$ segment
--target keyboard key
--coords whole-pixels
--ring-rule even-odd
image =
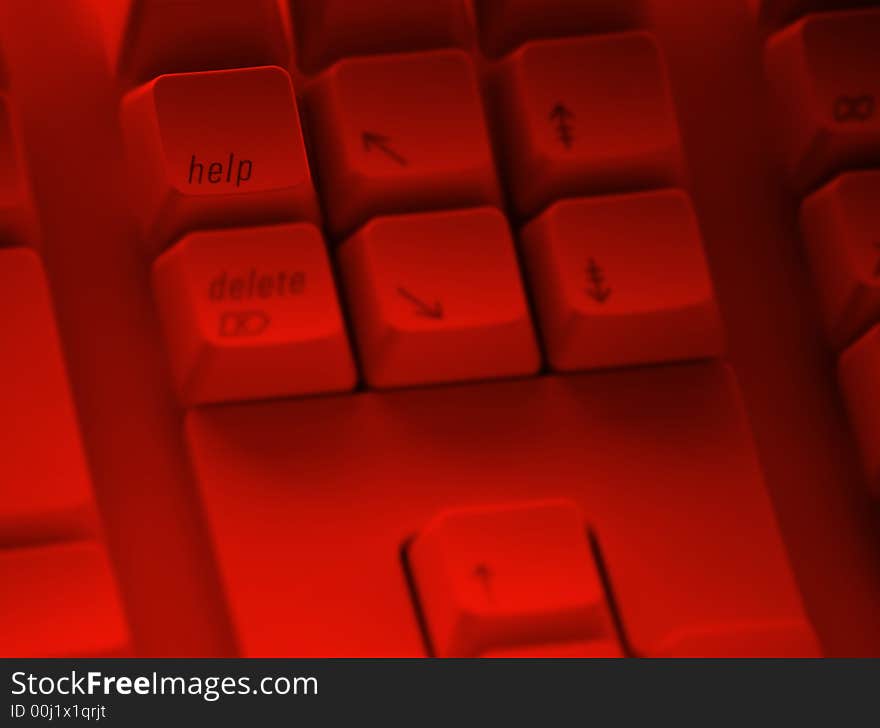
[[[848,408],[852,428],[860,448],[865,471],[871,489],[875,496],[880,498],[880,322],[873,329],[843,353],[839,365],[839,376],[844,397]]]
[[[145,82],[162,74],[267,65],[287,65],[290,53],[277,0],[137,0],[122,0],[115,2],[91,0],[96,14],[102,21],[111,58],[124,78],[138,82]]]
[[[302,224],[190,234],[159,258],[154,267],[154,285],[179,390],[185,402],[195,404],[352,389],[356,376],[324,242],[317,227]]]
[[[569,502],[545,503],[447,511],[437,516],[416,538],[408,551],[410,567],[435,654],[441,657],[471,657],[495,648],[572,640],[594,640],[604,648],[617,642],[602,583],[589,547],[586,524],[574,504]]]
[[[103,548],[93,541],[0,550],[0,572],[3,576],[3,588],[7,598],[0,600],[0,653],[4,658],[71,657],[126,657],[129,650],[128,630],[119,600],[110,564]]]
[[[34,214],[28,181],[16,127],[8,99],[0,91],[0,248],[7,245],[32,245],[36,239]]]
[[[269,67],[163,76],[131,93],[123,103],[123,121],[127,138],[134,197],[151,250],[159,250],[181,234],[195,228],[224,227],[295,220],[318,221],[319,214],[304,145],[294,93],[288,73],[278,68]]]
[[[540,359],[520,278],[516,256],[505,217],[493,208],[479,210],[416,214],[374,219],[339,248],[338,256],[367,383],[377,388],[484,378],[533,374],[539,369]]]
[[[493,84],[497,130],[503,143],[503,155],[514,205],[521,216],[530,218],[553,200],[567,196],[625,191],[648,187],[677,186],[682,180],[682,156],[678,128],[661,53],[652,37],[641,32],[597,37],[583,37],[566,40],[533,42],[524,46],[502,63]]]
[[[187,416],[187,440],[237,643],[245,656],[424,656],[425,649],[399,550],[445,509],[562,499],[576,502],[596,539],[617,609],[634,655],[692,653],[700,635],[705,652],[750,638],[749,646],[759,654],[815,654],[818,649],[777,525],[734,374],[725,364],[713,362],[506,380],[335,397],[310,397],[274,403],[198,408]],[[522,649],[527,646],[507,645],[487,650]],[[800,637],[781,640],[780,630]]]
[[[642,25],[645,19],[644,0],[525,0],[476,0],[475,9],[481,33],[482,44],[487,53],[494,56],[507,53],[526,41],[542,38],[625,30]]]
[[[801,190],[809,189],[829,176],[849,168],[880,164],[880,75],[877,71],[880,66],[880,9],[810,16],[773,37],[768,43],[766,58],[769,79],[778,109],[780,135],[791,176],[796,187]]]
[[[880,219],[877,214],[880,204],[880,172],[857,172],[843,175],[807,200],[801,210],[801,224],[821,302],[829,338],[837,348],[843,348],[868,329],[874,322],[880,322]]]
[[[346,56],[430,49],[466,45],[468,37],[468,22],[466,4],[463,0],[431,0],[427,2],[400,2],[396,0],[320,0],[292,0],[293,23],[297,39],[297,49],[301,67],[308,72],[316,71]]]
[[[0,410],[7,419],[0,442],[0,546],[46,540],[85,537],[95,533],[96,515],[90,481],[82,449],[44,272],[36,252],[23,248],[0,249],[0,310],[6,312],[0,332]]]
[[[342,237],[374,215],[500,203],[501,199],[476,77],[467,55],[458,51],[440,51],[431,53],[389,56],[340,62],[313,84],[307,97],[310,126],[328,220],[333,234]]]
[[[565,371],[720,356],[724,348],[724,336],[696,217],[686,193],[678,191],[661,191],[618,196],[567,200],[555,204],[525,228],[520,238],[549,361],[554,369]]]

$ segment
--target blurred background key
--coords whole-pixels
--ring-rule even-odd
[[[793,187],[800,192],[810,191],[840,172],[880,164],[880,24],[880,9],[812,15],[772,37],[766,48],[767,72],[775,107],[778,136]]]
[[[528,40],[593,33],[604,33],[629,29],[641,26],[646,20],[646,0],[476,0],[474,4],[483,48],[489,55],[496,56],[509,52]]]
[[[22,248],[0,250],[0,310],[3,322],[0,333],[0,412],[9,414],[15,426],[6,426],[0,441],[0,545],[93,536],[97,528],[97,514],[62,356],[45,276],[40,260],[34,251]]]
[[[762,21],[777,25],[789,22],[809,13],[820,12],[827,12],[849,8],[875,5],[877,0],[750,0],[750,5]]]
[[[346,56],[452,47],[465,45],[469,36],[466,0],[355,0],[292,0],[291,4],[300,66],[307,72],[315,72]]]
[[[129,657],[130,639],[107,554],[98,543],[86,541],[0,550],[0,573],[3,577],[5,595],[12,597],[0,600],[0,653],[5,657],[77,658],[86,657]]]
[[[5,245],[33,245],[37,243],[36,220],[17,123],[9,98],[3,92],[0,86],[0,249]]]
[[[801,223],[807,252],[829,340],[839,350],[880,320],[880,217],[876,214],[880,206],[880,171],[860,171],[843,175],[807,199],[801,209]]]
[[[290,53],[283,17],[277,0],[122,0],[91,0],[96,17],[101,21],[111,64],[126,81],[133,83],[143,82],[165,73],[277,64],[287,65]]]

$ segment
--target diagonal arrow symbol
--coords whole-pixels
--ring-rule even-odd
[[[390,138],[380,134],[366,131],[362,133],[362,139],[364,150],[368,152],[375,148],[381,151],[387,156],[402,166],[407,166],[407,160],[390,147]]]
[[[412,303],[416,306],[416,314],[428,318],[439,320],[444,318],[444,311],[442,305],[439,301],[430,306],[421,299],[411,293],[406,289],[402,287],[398,287],[397,291],[399,295]]]

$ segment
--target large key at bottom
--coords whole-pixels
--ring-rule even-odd
[[[573,501],[588,520],[631,651],[638,655],[808,655],[819,650],[780,536],[731,371],[712,362],[570,376],[555,376],[263,404],[202,408],[192,411],[186,424],[193,465],[238,643],[248,656],[418,656],[426,653],[400,553],[442,511],[494,505],[517,507],[548,499]],[[486,654],[512,649],[537,654],[581,652],[596,632],[575,630],[551,635],[542,622],[514,635],[529,644],[512,645],[508,635]],[[586,523],[576,557],[583,585],[591,583]],[[534,643],[558,638],[577,641],[552,648]]]

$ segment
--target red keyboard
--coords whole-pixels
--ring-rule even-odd
[[[52,24],[29,4],[0,0],[0,318],[0,577],[9,587],[0,603],[0,656],[403,656],[482,657],[880,656],[880,3],[821,0],[231,0],[59,2]]]

